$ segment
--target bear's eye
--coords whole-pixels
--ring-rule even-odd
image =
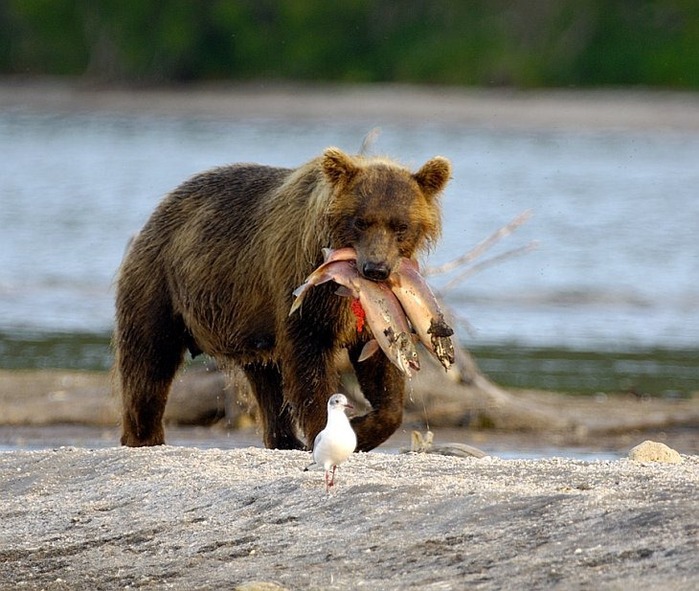
[[[401,223],[397,222],[391,225],[393,231],[394,231],[397,242],[403,242],[406,240],[409,227],[407,223]]]
[[[408,230],[408,224],[406,223],[395,221],[390,224],[390,226],[393,232],[400,235],[405,234]]]
[[[357,230],[363,231],[368,229],[369,225],[369,223],[364,219],[360,218],[356,218],[354,221],[354,225]]]

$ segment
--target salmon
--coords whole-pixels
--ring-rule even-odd
[[[305,282],[294,290],[293,294],[296,298],[291,307],[289,315],[293,314],[301,305],[306,292],[315,285],[319,285],[333,279],[331,275],[333,263],[344,261],[356,261],[356,251],[350,247],[345,248],[335,249],[323,248],[324,262],[313,271],[307,278]]]
[[[455,362],[454,349],[451,337],[455,332],[446,322],[437,300],[429,286],[419,272],[418,262],[403,257],[395,271],[388,279],[388,283],[399,301],[413,328],[424,346],[432,353],[446,370]]]
[[[396,296],[386,284],[370,281],[360,276],[354,259],[343,257],[350,256],[348,252],[333,254],[339,251],[330,251],[326,256],[326,261],[313,272],[304,283],[293,292],[296,297],[289,314],[293,314],[301,305],[308,289],[332,280],[340,286],[339,295],[349,296],[358,299],[366,317],[366,321],[374,338],[363,349],[358,360],[363,361],[380,348],[391,362],[405,374],[411,376],[413,371],[419,370],[419,360],[411,335],[411,331],[404,312]],[[345,251],[354,249],[338,249]]]
[[[385,283],[377,283],[360,277],[357,272],[357,282],[359,286],[359,300],[366,315],[366,320],[377,343],[387,356],[404,374],[411,376],[413,370],[418,371],[420,367],[417,351],[411,335],[411,331],[404,313],[398,300]],[[364,348],[359,358],[361,362],[373,353],[371,340]]]

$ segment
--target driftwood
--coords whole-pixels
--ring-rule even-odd
[[[110,376],[106,373],[53,370],[37,371],[0,371],[0,425],[35,425],[74,424],[112,426],[119,422],[119,404],[113,395]],[[234,404],[227,409],[227,379],[221,371],[196,368],[185,372],[175,382],[166,408],[165,421],[169,423],[188,425],[207,425],[226,417],[234,425],[244,411]]]
[[[408,420],[414,423],[416,414],[429,407],[429,414],[422,417],[436,426],[450,426],[467,425],[481,427],[532,429],[543,427],[566,428],[567,423],[549,415],[543,410],[523,403],[485,378],[468,352],[458,347],[456,338],[456,365],[449,373],[450,379],[428,363],[409,386],[423,406],[417,409],[409,401],[406,408]],[[47,371],[43,372],[7,372],[0,389],[0,424],[55,424],[66,423],[112,425],[119,420],[118,401],[111,397],[111,385],[105,375],[80,372]],[[254,415],[254,405],[246,394],[245,380],[232,371],[229,379],[213,367],[192,366],[174,382],[166,410],[165,421],[181,425],[208,424],[223,419],[230,425],[238,425],[247,415]],[[448,285],[446,289],[486,266],[518,252],[514,250],[476,265],[472,264],[498,241],[510,234],[531,216],[527,210],[485,239],[464,255],[444,265],[426,269],[425,274],[432,275],[460,271]],[[362,398],[356,387],[352,391],[352,379],[345,375],[346,388],[361,406]],[[378,130],[367,135],[363,149],[368,149]],[[340,359],[340,367],[347,373],[348,363]],[[423,350],[422,359],[431,359]]]
[[[475,373],[470,384],[456,381],[434,362],[424,362],[419,373],[408,385],[403,428],[421,431],[451,427],[466,428],[470,431],[495,430],[502,432],[531,432],[553,434],[561,444],[578,444],[605,435],[678,428],[690,429],[699,427],[699,397],[681,400],[641,399],[631,396],[572,397],[549,392],[532,391],[508,392],[489,381],[485,376]],[[0,425],[33,426],[66,424],[114,427],[119,423],[118,405],[111,393],[109,374],[53,370],[37,371],[0,371]],[[249,399],[234,387],[223,372],[189,369],[177,380],[166,409],[166,422],[171,425],[221,425],[227,428],[249,425],[254,418],[254,408],[250,410]],[[357,413],[368,407],[358,392],[354,375],[348,372],[341,375],[344,391],[357,400]]]

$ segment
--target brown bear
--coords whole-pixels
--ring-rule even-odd
[[[337,389],[336,353],[345,347],[371,411],[352,420],[360,450],[370,450],[385,441],[401,425],[403,409],[405,378],[381,353],[359,363],[359,354],[370,335],[358,331],[348,298],[338,296],[333,282],[312,289],[300,310],[289,316],[294,290],[323,260],[322,248],[355,247],[359,272],[367,279],[383,282],[401,257],[413,257],[436,241],[441,231],[439,195],[450,177],[450,162],[442,157],[432,158],[415,173],[387,158],[350,156],[336,148],[328,148],[323,155],[294,170],[253,164],[238,164],[217,168],[191,178],[165,197],[131,245],[120,270],[116,289],[115,368],[123,406],[122,445],[134,446],[164,444],[162,419],[169,389],[186,351],[209,354],[224,367],[240,367],[248,380],[259,407],[265,445],[270,448],[305,448],[296,435],[299,431],[309,446],[326,421],[326,401]]]

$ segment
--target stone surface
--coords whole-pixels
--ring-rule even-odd
[[[639,462],[655,462],[677,464],[683,461],[681,456],[677,451],[662,443],[648,440],[647,440],[631,449],[629,453],[629,459]]]

